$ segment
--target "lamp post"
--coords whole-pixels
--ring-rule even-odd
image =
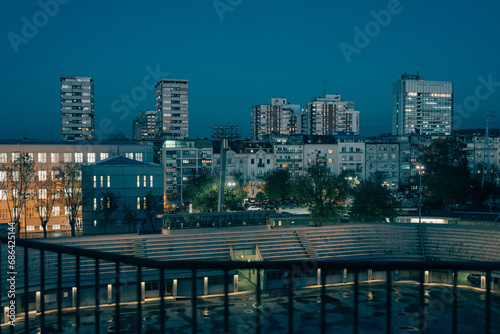
[[[424,174],[424,166],[417,165],[416,168],[418,170],[419,178],[419,224],[421,224],[421,216],[422,198],[422,174]]]

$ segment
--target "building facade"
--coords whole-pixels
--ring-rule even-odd
[[[209,140],[168,140],[164,142],[161,152],[161,159],[165,174],[164,181],[164,195],[167,206],[175,206],[183,204],[187,199],[186,192],[186,188],[192,178],[202,173],[208,173],[213,171],[213,143]]]
[[[378,180],[389,189],[395,191],[399,189],[399,143],[370,142],[365,143],[366,152],[365,157],[365,163],[366,179]]]
[[[151,140],[155,140],[157,137],[157,116],[156,111],[152,110],[146,111],[139,111],[139,116],[133,119],[133,139],[138,141]]]
[[[409,135],[413,134],[422,135],[451,135],[453,123],[453,86],[451,82],[431,81],[424,80],[419,74],[415,75],[409,75],[405,73],[402,75],[401,79],[393,84],[393,102],[392,135]]]
[[[94,83],[92,78],[88,77],[61,77],[61,85],[60,89],[61,101],[61,128],[62,140],[93,140],[95,136],[94,101]]]
[[[269,105],[256,105],[251,107],[251,117],[250,121],[251,129],[251,139],[254,140],[261,141],[265,138],[271,135],[285,136],[295,134],[297,131],[297,116],[300,112],[300,105],[293,105],[287,102],[286,98],[271,98]]]
[[[325,94],[325,96],[316,98],[312,101],[308,102],[304,105],[305,113],[305,120],[303,117],[301,126],[303,134],[316,135],[327,135],[341,131],[346,132],[359,133],[359,111],[354,110],[354,101],[342,101],[340,94]]]
[[[160,79],[155,86],[155,108],[158,126],[158,136],[162,139],[173,139],[180,140],[189,138],[189,98],[188,90],[189,80],[173,79]]]
[[[146,163],[121,156],[114,156],[93,164],[82,165],[82,179],[91,181],[82,184],[82,188],[88,187],[91,191],[85,191],[88,189],[82,189],[83,193],[93,193],[92,201],[87,201],[82,210],[83,235],[126,233],[141,231],[156,232],[161,230],[162,221],[155,218],[151,222],[144,210],[146,206],[146,196],[149,192],[161,200],[161,211],[156,214],[163,214],[163,180],[164,174],[162,166],[150,163]],[[107,205],[106,200],[110,198],[109,193],[117,197],[117,207],[106,220],[103,206]]]
[[[38,141],[24,140],[16,141],[2,140],[0,144],[0,179],[4,179],[3,174],[7,165],[21,153],[26,153],[33,159],[39,179],[52,177],[53,168],[58,167],[63,163],[75,163],[83,165],[93,164],[115,156],[121,156],[147,163],[152,162],[153,156],[152,143],[98,141]],[[43,237],[43,231],[38,214],[38,209],[32,200],[28,200],[25,208],[22,212],[20,222],[20,236],[25,238]],[[48,236],[63,236],[68,234],[70,230],[69,222],[64,205],[58,204],[53,208],[51,217],[47,225]],[[7,200],[11,195],[3,192],[0,203],[0,223],[9,223],[11,218],[9,211],[13,208],[8,206]],[[77,222],[77,233],[81,233],[82,226],[80,218]]]

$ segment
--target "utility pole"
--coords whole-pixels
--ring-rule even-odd
[[[219,185],[218,208],[218,212],[224,212],[224,189],[225,185],[226,151],[228,148],[228,143],[229,139],[233,140],[240,137],[239,130],[239,126],[229,125],[222,126],[214,126],[212,138],[221,140],[220,166]]]
[[[483,170],[482,181],[481,185],[484,187],[485,177],[487,173],[487,178],[488,186],[490,186],[491,176],[490,177],[491,171],[490,161],[489,144],[489,123],[490,119],[495,117],[495,111],[489,111],[486,115],[485,139],[485,144],[483,160]],[[491,187],[489,187],[489,212],[492,208],[491,197]]]

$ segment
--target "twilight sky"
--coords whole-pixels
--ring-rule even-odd
[[[403,72],[414,74],[418,71],[426,80],[451,81],[454,85],[455,129],[484,127],[486,113],[490,110],[499,111],[491,126],[498,127],[500,115],[500,19],[500,1],[471,1],[393,0],[386,1],[210,0],[89,1],[67,0],[17,1],[5,0],[0,3],[0,94],[1,106],[0,139],[29,137],[39,139],[60,138],[60,76],[90,76],[94,78],[96,131],[102,138],[120,131],[132,136],[132,120],[139,111],[154,108],[154,84],[159,77],[189,79],[190,138],[207,138],[213,125],[227,123],[241,126],[243,138],[249,136],[250,106],[257,104],[267,104],[270,97],[286,97],[292,104],[302,104],[324,93],[338,93],[346,100],[352,100],[360,112],[361,135],[375,135],[391,131],[392,83],[400,78]]]

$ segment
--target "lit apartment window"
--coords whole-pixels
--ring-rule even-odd
[[[147,187],[147,179],[145,174],[143,177],[143,187]]]
[[[7,163],[7,153],[0,153],[0,163]]]
[[[142,162],[143,160],[143,153],[136,153],[136,160]]]
[[[39,195],[38,193],[39,199],[46,199],[47,197],[47,189],[39,189]]]
[[[94,207],[94,211],[97,211],[98,207],[97,206],[97,198],[94,198],[93,207]]]
[[[16,161],[20,156],[20,152],[13,152],[12,155],[12,162]]]
[[[137,187],[140,187],[140,177],[141,176],[137,175]]]
[[[4,171],[0,171],[0,182],[3,182],[7,180],[7,173]]]
[[[95,174],[93,177],[93,187],[96,188],[97,186],[97,177]]]
[[[56,225],[52,225],[52,229],[55,230],[60,230],[60,225],[58,224]]]
[[[141,208],[141,198],[139,197],[137,197],[137,210],[140,210]]]
[[[59,153],[51,153],[51,163],[58,163],[59,161]]]
[[[35,230],[34,226],[26,226],[26,231],[30,232],[28,231],[34,231]]]
[[[108,188],[111,187],[110,176],[109,174],[107,177],[107,186]]]
[[[88,153],[87,156],[87,162],[91,163],[95,163],[95,153]]]
[[[65,206],[65,215],[67,216],[68,215],[70,211],[70,207],[69,206]]]
[[[60,214],[60,210],[59,206],[54,206],[52,209],[52,216],[59,216]]]
[[[133,159],[134,154],[132,153],[126,153],[126,157],[130,159]]]
[[[108,158],[108,153],[100,153],[100,160],[104,160]]]
[[[63,157],[63,161],[66,162],[71,162],[72,158],[72,154],[70,153],[64,153]]]
[[[150,187],[153,188],[153,175],[150,175]]]
[[[94,226],[97,226],[97,220],[94,220]]]
[[[83,153],[79,152],[81,153],[75,153],[75,162],[78,163],[83,163]]]
[[[45,217],[46,215],[47,208],[45,207],[40,207],[38,208],[39,214],[41,217]]]
[[[38,163],[46,163],[46,153],[38,153]]]
[[[38,171],[38,180],[41,181],[46,181],[47,179],[47,172],[45,171]]]
[[[103,188],[104,186],[104,178],[102,174],[100,177],[100,187]]]

